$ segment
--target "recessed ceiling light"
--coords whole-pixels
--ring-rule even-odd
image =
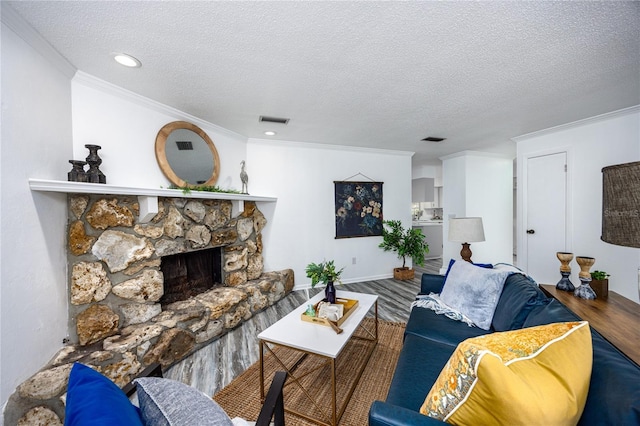
[[[274,131],[265,131],[264,134],[268,136],[275,136],[277,133]]]
[[[120,64],[127,67],[133,68],[137,68],[141,67],[141,62],[136,58],[130,55],[122,53],[119,53],[114,55],[114,60]]]

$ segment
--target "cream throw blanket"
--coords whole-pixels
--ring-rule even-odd
[[[444,315],[453,320],[462,321],[471,327],[476,326],[470,319],[460,312],[446,305],[440,298],[438,294],[432,293],[428,295],[418,295],[415,301],[411,305],[411,309],[417,307],[429,309],[440,315]]]

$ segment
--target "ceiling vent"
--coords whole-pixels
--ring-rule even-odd
[[[179,151],[188,150],[193,150],[193,146],[191,141],[176,141],[176,144]]]
[[[445,140],[447,138],[432,137],[430,136],[425,138],[421,140],[423,141],[430,142],[441,142]]]
[[[282,124],[287,125],[290,119],[286,118],[272,117],[266,116],[260,116],[259,118],[259,122],[271,123]]]

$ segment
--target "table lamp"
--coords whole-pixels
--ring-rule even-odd
[[[448,240],[452,242],[458,242],[462,243],[462,249],[460,253],[462,259],[468,262],[471,262],[472,253],[470,249],[470,243],[475,242],[480,242],[485,241],[482,218],[478,217],[464,217],[462,218],[451,218],[449,221],[449,229]]]

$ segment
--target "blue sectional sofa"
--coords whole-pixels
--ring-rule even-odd
[[[404,342],[386,400],[373,402],[369,414],[369,425],[375,426],[404,425],[427,425],[444,424],[439,420],[420,414],[419,410],[436,379],[459,343],[466,339],[497,331],[505,331],[559,322],[579,321],[580,319],[555,299],[548,299],[536,284],[522,274],[512,274],[506,280],[494,314],[490,330],[482,330],[437,314],[428,309],[414,308],[407,323]],[[640,367],[618,350],[591,328],[593,355],[592,373],[585,407],[578,425],[640,425]],[[421,294],[440,293],[444,284],[444,276],[423,274],[421,284]]]

